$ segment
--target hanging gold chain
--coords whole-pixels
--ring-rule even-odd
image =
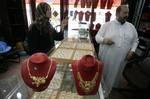
[[[29,68],[29,58],[27,61],[27,67],[29,74],[29,75],[33,82],[31,83],[33,84],[37,85],[35,86],[38,87],[42,84],[45,84],[47,78],[48,78],[50,71],[52,63],[52,59],[51,58],[51,63],[47,73],[46,77],[42,76],[43,77],[32,76]]]

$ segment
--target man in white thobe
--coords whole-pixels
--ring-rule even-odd
[[[125,21],[128,17],[129,9],[127,5],[120,5],[116,10],[116,19],[112,21],[108,22],[102,26],[100,30],[98,32],[95,38],[98,44],[99,43],[100,43],[99,52],[99,56],[100,60],[104,63],[103,77],[105,90],[105,96],[106,98],[109,94],[112,88],[113,87],[118,83],[117,80],[119,80],[120,77],[124,68],[125,64],[127,61],[127,60],[131,59],[131,58],[137,47],[138,43],[138,37],[137,32],[135,28],[131,23]]]

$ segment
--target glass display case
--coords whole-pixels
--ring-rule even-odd
[[[21,77],[20,74],[15,75],[5,79],[1,80],[0,81],[0,99],[92,99],[90,98],[97,99],[104,99],[102,89],[95,95],[79,96],[76,91],[75,85],[73,79],[72,73],[71,66],[67,64],[58,64],[57,67],[57,69],[53,78],[50,83],[48,88],[45,90],[41,92],[35,92],[27,86],[23,82]]]

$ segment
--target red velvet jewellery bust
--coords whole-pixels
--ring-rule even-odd
[[[21,65],[22,65],[21,68],[21,74],[24,81],[27,85],[35,91],[39,92],[45,90],[48,86],[53,77],[56,70],[56,62],[51,59],[49,59],[47,55],[43,53],[36,53],[34,54],[25,60]]]
[[[72,64],[73,77],[74,77],[76,88],[79,95],[95,95],[98,91],[99,86],[100,84],[102,72],[103,66],[102,62],[98,61],[94,56],[88,55],[86,55],[81,58],[81,59],[74,62]]]

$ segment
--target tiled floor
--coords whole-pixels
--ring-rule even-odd
[[[139,67],[137,63],[137,65],[133,64],[134,65],[130,65],[126,66],[129,67],[125,69],[124,76],[125,74],[127,78],[131,80],[128,80],[132,82],[132,83],[129,83],[124,79],[121,84],[121,88],[119,89],[115,89],[115,88],[113,89],[111,94],[110,95],[110,99],[150,99],[150,94],[149,96],[150,92],[149,89],[147,91],[146,88],[149,88],[150,81],[150,79],[144,75],[140,68]],[[133,82],[135,84],[132,84]],[[143,66],[145,65],[140,65]]]

